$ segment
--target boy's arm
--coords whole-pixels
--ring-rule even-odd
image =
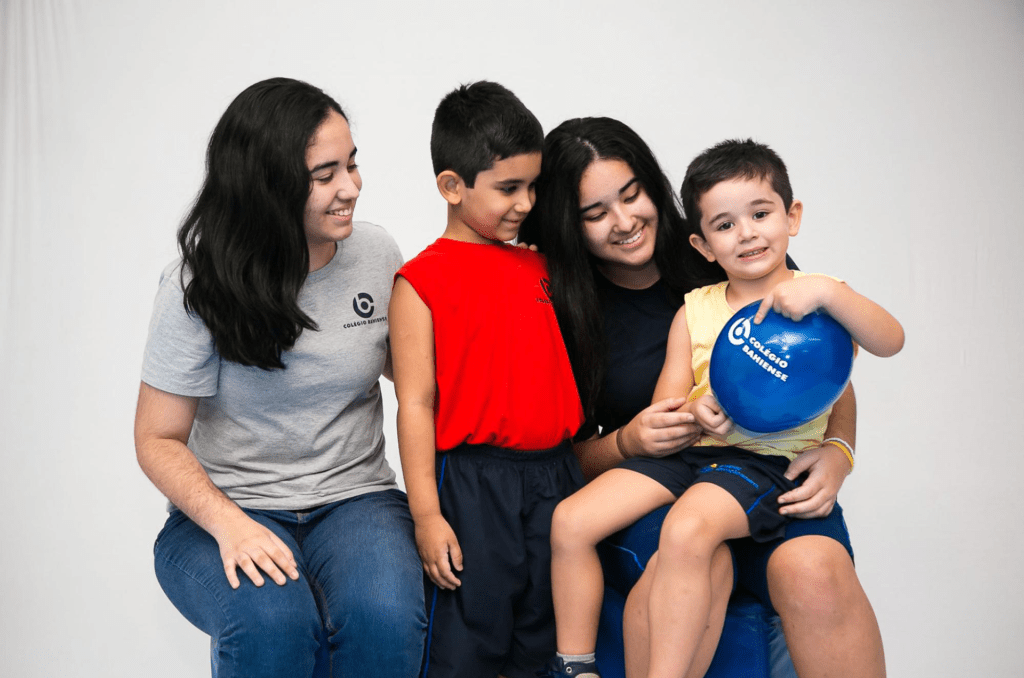
[[[666,350],[666,360],[658,379],[652,400],[655,404],[667,398],[687,398],[694,386],[694,379],[692,369],[692,350],[684,305],[677,312],[673,320],[669,333]],[[690,413],[705,432],[718,435],[725,435],[732,429],[732,422],[726,416],[713,396],[705,395],[692,402],[685,402],[677,411]]]
[[[783,315],[798,321],[808,314],[822,308],[847,329],[856,343],[871,353],[883,357],[893,356],[902,349],[904,341],[903,328],[896,319],[878,304],[852,290],[847,284],[819,275],[807,275],[780,283],[765,297],[754,318],[755,324],[760,323],[770,308]]]
[[[425,571],[433,582],[442,588],[453,589],[461,584],[452,569],[462,570],[462,552],[454,532],[441,514],[435,476],[435,459],[434,400],[436,391],[433,325],[430,310],[405,278],[397,277],[389,306],[389,328],[396,397],[398,401],[397,427],[400,456],[411,513],[414,520],[417,545]]]

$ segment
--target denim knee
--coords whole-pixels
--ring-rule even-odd
[[[315,590],[320,599],[336,663],[347,667],[357,676],[361,669],[375,675],[411,676],[417,674],[422,658],[426,625],[422,568],[415,544],[412,521],[404,493],[395,490],[367,494],[342,503],[331,511],[304,541],[304,552],[315,581]],[[385,666],[381,666],[379,657],[390,657]]]
[[[245,574],[239,574],[241,585],[235,591],[227,580],[216,541],[177,510],[171,514],[154,547],[156,576],[167,597],[188,621],[212,637],[214,675],[218,678],[232,678],[244,676],[307,676],[311,674],[322,626],[312,591],[304,574],[280,587],[268,579],[265,585],[257,588]]]

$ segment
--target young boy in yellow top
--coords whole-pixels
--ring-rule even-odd
[[[633,666],[647,664],[647,678],[703,676],[713,656],[731,586],[712,585],[712,558],[726,540],[747,537],[767,541],[780,535],[786,519],[778,514],[777,496],[795,487],[784,475],[789,462],[802,450],[820,447],[827,415],[790,431],[756,439],[737,433],[708,388],[707,363],[714,340],[733,312],[756,300],[763,300],[754,320],[759,324],[769,309],[796,320],[821,309],[846,327],[856,343],[873,354],[890,357],[902,348],[904,337],[900,324],[884,309],[835,279],[819,275],[798,275],[786,265],[787,241],[799,232],[803,204],[793,199],[784,163],[770,148],[750,141],[726,141],[702,153],[690,165],[681,191],[691,231],[690,242],[705,258],[722,266],[729,280],[688,293],[670,329],[666,358],[652,401],[687,396],[683,410],[691,412],[705,431],[697,446],[663,458],[633,458],[599,477],[559,506],[554,517],[552,566],[559,653],[577,656],[593,651],[578,644],[598,626],[593,597],[601,598],[600,571],[590,572],[572,552],[596,547],[597,542],[659,506],[675,502],[663,524],[649,599],[650,655],[630,661]],[[880,646],[875,667],[868,667],[868,675],[884,675]],[[850,675],[839,666],[835,675]]]

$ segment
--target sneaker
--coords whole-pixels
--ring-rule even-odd
[[[561,657],[556,657],[547,664],[546,670],[537,674],[541,678],[564,678],[568,677],[577,678],[601,678],[597,666],[596,662],[565,662]]]

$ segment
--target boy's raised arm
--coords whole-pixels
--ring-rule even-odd
[[[434,583],[443,588],[452,589],[462,584],[453,571],[462,569],[462,553],[454,532],[441,513],[436,484],[435,461],[434,401],[436,392],[433,326],[430,310],[405,278],[397,277],[389,306],[389,329],[396,396],[398,401],[397,427],[401,462],[412,516],[414,520],[417,545],[425,571]]]
[[[881,306],[853,290],[847,284],[822,275],[807,275],[780,283],[765,297],[754,319],[755,325],[764,318],[770,308],[783,315],[798,321],[808,314],[818,309],[823,309],[844,326],[857,344],[872,354],[885,358],[894,355],[902,349],[904,342],[904,332],[900,323]]]

